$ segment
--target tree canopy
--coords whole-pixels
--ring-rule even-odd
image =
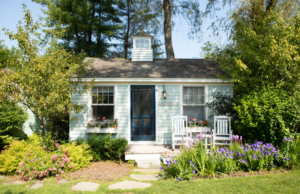
[[[17,32],[12,32],[7,29],[5,33],[12,40],[18,40],[18,47],[21,51],[22,55],[18,55],[18,58],[13,58],[7,61],[8,67],[14,67],[11,72],[4,71],[0,71],[0,103],[11,101],[15,103],[21,104],[32,111],[41,124],[42,134],[45,135],[45,123],[47,118],[67,114],[71,111],[78,111],[82,110],[83,106],[71,102],[71,95],[77,92],[81,93],[85,92],[90,88],[90,84],[83,85],[79,91],[77,87],[80,82],[80,76],[86,69],[89,63],[82,63],[85,56],[82,54],[75,55],[75,52],[68,52],[57,44],[57,39],[64,34],[64,30],[53,30],[51,39],[45,53],[40,55],[39,45],[41,41],[39,32],[40,26],[39,22],[34,23],[29,10],[24,6],[25,15],[23,24],[17,25]]]

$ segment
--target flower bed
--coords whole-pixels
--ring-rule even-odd
[[[117,130],[118,124],[118,119],[115,119],[112,121],[105,119],[105,117],[102,118],[102,122],[100,119],[100,117],[97,118],[95,117],[89,121],[87,127],[87,129],[93,129],[98,128],[103,129],[108,128],[112,128],[116,130]]]
[[[164,178],[176,178],[177,181],[188,180],[192,181],[194,176],[203,176],[230,173],[230,172],[241,171],[247,172],[263,170],[270,170],[273,168],[289,168],[299,163],[299,157],[300,141],[296,136],[293,142],[290,138],[285,138],[283,141],[286,146],[280,150],[269,143],[264,144],[260,141],[256,141],[252,144],[242,144],[238,136],[233,136],[234,142],[228,147],[218,147],[215,149],[207,150],[205,147],[201,138],[190,141],[188,146],[183,144],[181,147],[181,154],[173,158],[172,157],[167,161],[167,165],[162,166],[160,176]]]

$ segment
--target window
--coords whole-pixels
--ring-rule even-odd
[[[136,38],[135,43],[136,48],[149,48],[150,44],[149,46],[149,40],[147,39],[137,39]]]
[[[105,119],[113,120],[114,118],[114,87],[112,86],[97,86],[92,89],[92,91],[93,93],[97,95],[97,96],[92,95],[92,113],[94,118],[96,117],[98,121],[101,120],[103,120],[103,117],[105,117]],[[98,118],[99,116],[99,120]]]
[[[189,119],[191,117],[192,117],[198,120],[202,120],[205,119],[205,92],[204,87],[183,87],[183,115],[187,115]]]

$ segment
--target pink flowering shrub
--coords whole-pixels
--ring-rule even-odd
[[[48,153],[44,151],[35,152],[31,151],[25,155],[27,156],[19,163],[19,167],[17,171],[19,175],[21,175],[23,180],[31,180],[35,178],[42,178],[50,176],[55,176],[56,174],[57,179],[59,179],[61,174],[65,171],[69,171],[75,168],[75,166],[70,164],[69,154],[68,153],[63,151],[62,149],[58,148],[57,150],[52,152]]]
[[[67,171],[72,171],[77,170],[84,167],[88,167],[92,158],[88,150],[88,145],[78,145],[74,142],[71,144],[65,144],[61,146],[57,142],[56,145],[53,141],[53,143],[57,149],[51,152],[40,151],[36,152],[31,151],[27,153],[25,158],[19,163],[19,168],[17,169],[17,173],[22,176],[22,180],[31,180],[37,178],[42,178],[50,176],[56,176],[57,179],[60,179],[61,174]]]

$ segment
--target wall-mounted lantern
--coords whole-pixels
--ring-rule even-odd
[[[163,86],[163,90],[162,93],[163,99],[166,99],[167,97],[167,95],[164,84]]]

